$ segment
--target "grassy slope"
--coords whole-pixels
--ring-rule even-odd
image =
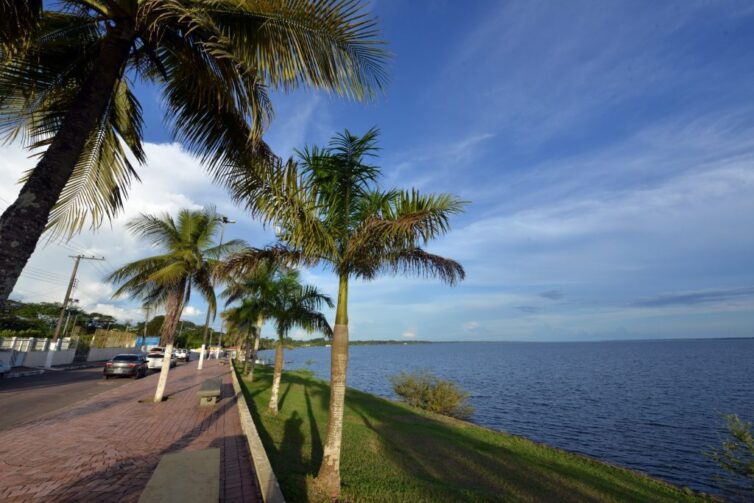
[[[671,486],[627,470],[531,442],[522,438],[491,431],[469,423],[438,417],[349,388],[347,395],[341,470],[344,500],[382,502],[390,501],[425,502],[494,501],[675,501],[699,501],[696,496],[682,492]],[[287,500],[293,502],[318,500],[310,487],[322,458],[322,445],[326,429],[329,388],[326,383],[301,372],[286,372],[282,378],[279,416],[274,417],[265,413],[270,394],[271,370],[257,368],[253,384],[243,382],[244,392],[261,437]]]

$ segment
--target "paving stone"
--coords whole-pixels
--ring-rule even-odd
[[[205,361],[204,370],[198,371],[194,362],[171,369],[167,387],[168,400],[160,404],[139,403],[140,398],[149,400],[157,383],[158,373],[107,391],[31,422],[0,432],[0,494],[2,501],[117,501],[136,502],[163,454],[217,447],[221,449],[221,502],[252,502],[261,501],[248,448],[243,435],[231,383],[230,368],[213,361]],[[221,376],[223,380],[223,396],[214,408],[199,407],[196,392],[204,379]]]

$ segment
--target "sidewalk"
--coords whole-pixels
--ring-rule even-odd
[[[0,433],[0,502],[53,501],[137,501],[163,453],[217,447],[221,449],[221,502],[249,502],[260,501],[246,440],[242,433],[228,366],[222,366],[216,361],[205,361],[205,368],[200,372],[196,370],[197,361],[171,370],[167,388],[168,400],[160,404],[151,404],[158,373],[99,394],[92,398],[57,411],[33,422]],[[223,392],[221,401],[213,408],[199,408],[196,392],[203,379],[223,375]]]

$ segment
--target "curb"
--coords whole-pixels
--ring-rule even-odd
[[[2,377],[5,379],[9,379],[29,376],[33,375],[37,375],[45,373],[45,370],[30,370],[32,371],[14,372],[9,372]]]
[[[62,368],[52,368],[48,369],[44,368],[19,372],[7,372],[3,378],[9,379],[29,376],[42,374],[50,372],[57,372],[75,370],[87,368],[94,368],[100,366],[96,363],[87,363],[89,364],[84,364],[69,366]]]
[[[265,450],[250,413],[244,396],[241,390],[235,368],[231,365],[231,370],[233,386],[235,393],[242,429],[246,437],[255,470],[257,480],[262,497],[263,503],[286,503],[276,477],[273,471]]]

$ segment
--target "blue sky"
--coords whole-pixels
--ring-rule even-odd
[[[754,336],[754,61],[750,48],[754,46],[754,6],[746,2],[479,2],[382,0],[373,4],[393,56],[390,65],[391,83],[385,95],[368,104],[351,103],[322,93],[275,94],[276,118],[265,138],[285,158],[303,144],[322,144],[343,127],[360,133],[375,125],[381,129],[383,185],[453,193],[471,202],[466,213],[453,221],[454,230],[430,249],[463,262],[468,280],[453,289],[432,280],[386,277],[352,286],[350,321],[354,339],[495,340],[591,340],[649,338]],[[229,227],[225,235],[259,245],[271,242],[272,236],[232,204],[162,127],[158,94],[151,88],[138,89],[146,114],[149,163],[140,172],[146,182],[134,189],[124,215],[109,228],[80,235],[64,247],[54,243],[36,252],[15,296],[32,300],[62,297],[60,278],[67,276],[71,261],[60,255],[73,249],[107,255],[106,264],[81,267],[81,303],[131,319],[141,318],[134,304],[110,299],[111,287],[101,281],[104,271],[146,251],[123,231],[123,221],[137,213],[213,203],[240,223]],[[0,174],[15,178],[30,162],[17,146],[2,147]],[[305,279],[335,295],[335,279],[324,270],[305,271]],[[185,316],[201,322],[205,305],[194,299]],[[0,204],[14,197],[17,186],[0,187]]]

